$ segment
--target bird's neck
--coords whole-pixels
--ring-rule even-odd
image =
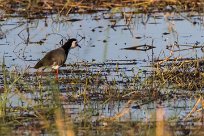
[[[67,56],[70,50],[71,49],[69,49],[65,50],[66,57]]]
[[[62,46],[63,50],[64,49],[66,56],[67,56],[70,50],[70,47],[66,46]]]

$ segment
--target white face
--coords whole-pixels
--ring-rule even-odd
[[[78,47],[77,46],[77,41],[73,41],[71,47],[72,48]]]

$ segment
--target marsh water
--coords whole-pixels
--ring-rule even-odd
[[[31,107],[39,102],[30,104],[26,99],[39,100],[48,105],[53,100],[49,100],[47,96],[52,90],[52,83],[48,83],[48,80],[54,80],[55,76],[51,71],[45,71],[40,77],[33,67],[39,59],[43,57],[46,53],[53,49],[60,47],[63,42],[70,38],[76,38],[81,46],[70,51],[66,62],[66,66],[60,68],[59,81],[57,84],[60,93],[63,97],[61,101],[66,114],[70,116],[75,126],[76,135],[125,135],[129,134],[138,135],[154,135],[156,130],[152,129],[154,123],[158,121],[166,122],[165,131],[172,135],[203,135],[203,131],[202,112],[197,112],[195,116],[200,119],[194,118],[187,121],[189,122],[183,122],[196,103],[201,97],[203,92],[202,88],[191,90],[181,88],[173,88],[170,84],[168,87],[156,86],[155,88],[159,90],[159,93],[149,97],[149,93],[151,94],[152,89],[147,88],[140,82],[144,81],[156,69],[151,66],[155,61],[164,60],[168,55],[170,59],[178,58],[181,59],[197,59],[203,57],[203,36],[204,38],[203,16],[201,13],[193,12],[175,13],[177,12],[159,12],[144,14],[131,14],[131,9],[124,8],[127,12],[124,16],[121,12],[109,11],[102,11],[91,14],[70,14],[67,16],[55,14],[46,16],[42,19],[27,19],[18,16],[4,17],[2,11],[2,18],[0,22],[0,52],[1,64],[5,63],[7,70],[12,73],[8,78],[11,82],[10,87],[15,80],[11,75],[17,75],[25,72],[24,81],[19,82],[17,86],[25,96],[23,97],[13,89],[8,96],[10,99],[7,106],[17,108],[23,106]],[[102,126],[106,127],[98,130],[92,126]],[[32,115],[32,111],[25,110],[26,115]],[[1,88],[3,88],[5,82],[2,77]],[[118,122],[109,126],[110,121]],[[43,86],[39,87],[38,81],[42,82]],[[43,134],[44,130],[40,130],[39,134]],[[19,127],[15,126],[16,130],[19,131]],[[198,105],[197,110],[203,106]],[[107,118],[111,121],[103,120]],[[104,133],[103,129],[108,129]],[[84,122],[88,122],[85,126]],[[50,133],[49,131],[44,133]],[[29,133],[30,131],[24,133]]]
[[[162,59],[170,54],[170,49],[175,50],[174,56],[181,56],[187,58],[201,57],[203,54],[200,48],[195,48],[195,45],[202,46],[203,32],[203,17],[197,13],[163,13],[141,14],[132,15],[128,25],[120,13],[113,14],[100,12],[101,13],[80,15],[76,14],[72,14],[67,17],[56,15],[49,16],[44,19],[35,19],[29,20],[18,17],[9,17],[1,21],[1,56],[4,56],[8,67],[14,65],[23,68],[27,66],[33,66],[36,62],[39,59],[49,51],[60,46],[60,41],[64,38],[76,38],[81,41],[78,43],[83,47],[80,49],[71,50],[67,63],[86,61],[90,62],[93,60],[100,63],[110,60],[126,60],[147,61],[146,65],[148,65],[148,61],[151,61],[152,57],[152,50],[143,51],[137,50],[122,50],[125,48],[142,45],[147,45],[154,46],[154,52],[153,59]],[[181,46],[170,47],[176,44]],[[136,66],[141,67],[140,62]],[[142,47],[137,49],[142,49],[146,47]]]

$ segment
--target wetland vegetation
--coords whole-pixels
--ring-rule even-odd
[[[204,2],[200,0],[166,0],[162,1],[156,0],[70,0],[66,1],[28,0],[2,0],[0,4],[0,36],[1,40],[0,45],[1,70],[0,77],[0,135],[48,135],[71,136],[85,136],[89,135],[98,136],[122,135],[135,136],[145,135],[150,136],[176,135],[204,136],[204,114],[203,83],[204,85],[203,34],[203,8]],[[55,78],[55,74],[51,69],[47,69],[42,72],[33,69],[34,64],[47,52],[61,45],[67,39],[73,37],[77,38],[82,48],[71,53],[65,65],[60,68],[58,81]]]

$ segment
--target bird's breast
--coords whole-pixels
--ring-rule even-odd
[[[58,65],[52,65],[52,68],[55,69],[59,69],[60,66]]]

